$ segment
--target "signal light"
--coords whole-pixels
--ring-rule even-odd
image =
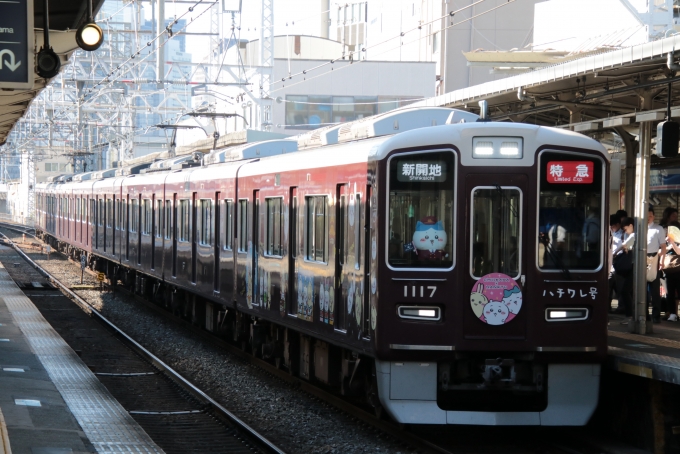
[[[59,72],[61,65],[60,57],[51,48],[43,48],[38,52],[37,59],[37,72],[40,77],[47,79],[55,77]]]
[[[86,51],[93,51],[98,49],[103,42],[103,31],[95,22],[88,22],[81,26],[76,33],[76,42],[80,48]]]

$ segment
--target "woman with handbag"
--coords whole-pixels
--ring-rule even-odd
[[[621,223],[621,226],[624,232],[623,242],[613,251],[613,265],[615,270],[616,282],[616,289],[619,300],[619,307],[624,307],[626,318],[621,324],[628,325],[633,315],[633,251],[635,239],[634,228],[634,220],[629,217],[624,217]]]

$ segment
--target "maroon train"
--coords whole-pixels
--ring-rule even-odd
[[[438,108],[411,108],[319,130],[293,140],[262,142],[158,162],[144,170],[128,168],[66,177],[36,187],[38,234],[77,261],[84,254],[90,267],[103,272],[111,280],[177,312],[204,328],[230,338],[298,376],[338,388],[345,395],[364,395],[372,406],[404,424],[585,425],[597,405],[600,365],[606,354],[607,293],[606,234],[608,155],[598,142],[568,131],[522,124],[480,122],[467,112]]]

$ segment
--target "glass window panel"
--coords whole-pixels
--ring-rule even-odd
[[[172,239],[172,226],[173,228],[172,216],[173,212],[172,207],[172,200],[167,199],[165,203],[165,239]]]
[[[453,217],[454,177],[453,154],[449,152],[399,154],[390,160],[390,178],[388,215],[389,223],[388,250],[388,261],[391,266],[397,268],[450,268],[453,264]],[[418,170],[427,174],[419,180],[406,177],[405,172],[410,171],[416,176]],[[356,232],[357,250],[360,243],[359,232]],[[356,214],[358,220],[360,209],[357,200]]]
[[[225,235],[224,244],[223,248],[226,250],[231,250],[233,246],[232,244],[233,230],[233,200],[225,200],[224,202]]]
[[[273,198],[271,199],[266,199],[267,217],[267,223],[266,254],[274,256],[282,256],[281,232],[282,226],[282,210],[282,198]]]
[[[239,200],[239,229],[238,233],[239,247],[239,252],[247,252],[248,248],[247,234],[247,222],[248,200]]]
[[[472,195],[472,242],[471,269],[474,277],[480,277],[492,273],[504,273],[516,279],[519,275],[519,246],[518,241],[521,236],[520,224],[521,214],[521,191],[517,188],[498,187],[494,188],[474,188]]]
[[[595,270],[601,266],[603,254],[602,249],[603,225],[607,226],[602,219],[603,198],[602,189],[602,164],[598,159],[578,157],[568,153],[546,152],[541,155],[540,169],[538,262],[539,268],[547,270]],[[579,171],[577,166],[581,166],[585,177],[574,183],[556,182],[571,169],[573,177]]]

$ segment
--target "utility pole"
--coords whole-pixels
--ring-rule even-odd
[[[270,81],[273,69],[274,14],[273,9],[273,0],[262,0],[262,17],[260,33],[260,64],[261,68],[260,79],[260,130],[267,131],[271,128],[271,108],[272,104],[270,96]]]

